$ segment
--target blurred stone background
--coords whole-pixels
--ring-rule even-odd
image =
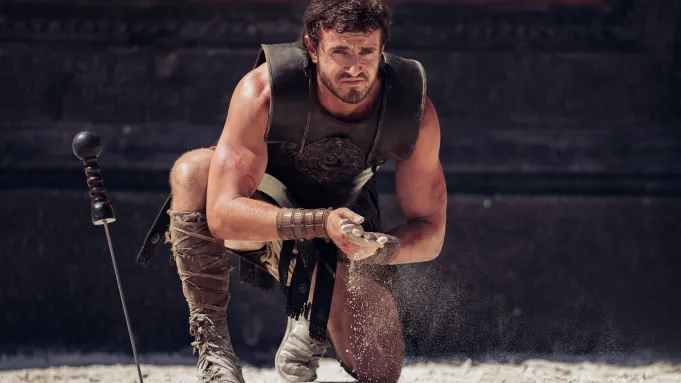
[[[550,5],[518,5],[441,1],[437,4],[413,1],[396,4],[393,36],[388,51],[422,61],[428,74],[428,92],[438,111],[443,133],[441,157],[446,173],[449,195],[447,239],[443,254],[433,263],[402,266],[400,304],[410,355],[434,356],[453,353],[529,352],[578,354],[648,350],[665,353],[681,351],[681,1],[677,0],[601,0],[574,6],[565,1]],[[140,246],[168,191],[167,173],[175,158],[186,150],[212,144],[220,133],[233,88],[254,63],[259,44],[295,40],[305,2],[117,1],[94,7],[91,2],[23,0],[0,5],[0,227],[2,270],[0,281],[0,353],[29,353],[35,350],[129,352],[128,338],[103,229],[92,226],[82,164],[71,154],[71,137],[83,129],[99,133],[105,146],[101,158],[104,180],[118,217],[111,231],[140,353],[189,351],[188,312],[174,266],[168,266],[168,246],[161,247],[150,267],[143,268],[133,263]],[[234,343],[246,361],[269,363],[284,331],[285,318],[280,296],[235,283],[228,315]],[[377,176],[387,228],[401,221],[389,166]]]

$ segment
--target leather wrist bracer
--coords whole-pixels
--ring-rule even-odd
[[[277,231],[282,240],[298,240],[296,239],[307,240],[317,238],[329,238],[326,229],[326,222],[332,209],[299,209],[283,208],[279,210],[277,217]]]

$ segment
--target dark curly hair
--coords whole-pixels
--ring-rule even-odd
[[[313,46],[317,48],[319,44],[322,29],[333,31],[340,33],[348,32],[355,33],[368,33],[378,30],[382,31],[382,44],[389,40],[392,17],[390,8],[380,0],[312,0],[302,16],[302,28],[300,38],[301,45],[305,35],[308,35]]]

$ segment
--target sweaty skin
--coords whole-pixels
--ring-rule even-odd
[[[212,158],[208,178],[206,209],[209,227],[213,236],[220,239],[263,242],[279,239],[276,226],[277,207],[250,198],[263,178],[267,164],[267,146],[263,138],[267,127],[270,99],[269,78],[267,68],[264,64],[248,73],[239,83],[232,96],[224,128]]]
[[[440,138],[440,128],[438,118],[432,103],[427,98],[419,137],[414,151],[408,160],[397,162],[395,171],[396,193],[407,223],[392,230],[389,234],[400,239],[400,247],[396,256],[390,263],[395,264],[413,263],[432,260],[440,254],[444,242],[446,223],[447,194],[445,179],[439,158]]]
[[[224,128],[212,158],[209,172],[206,208],[209,227],[213,236],[237,244],[251,243],[246,248],[259,248],[265,242],[280,239],[276,226],[277,207],[250,198],[263,178],[267,165],[267,145],[263,139],[268,123],[270,97],[269,78],[266,63],[246,74],[236,87],[231,100]],[[445,230],[446,188],[439,158],[440,130],[436,112],[431,102],[427,98],[420,133],[414,152],[409,160],[398,162],[395,173],[397,195],[407,223],[389,233],[399,238],[402,246],[392,263],[407,263],[431,260],[440,253]],[[306,37],[306,42],[312,61],[317,64],[317,83],[319,102],[329,114],[341,119],[361,119],[368,115],[376,105],[381,89],[381,82],[377,80],[382,48],[380,30],[369,33],[341,33],[322,31],[319,47],[315,48]],[[350,230],[341,229],[342,224],[361,223],[362,218],[346,209],[329,217],[328,228],[330,237],[347,254],[372,251],[383,245],[375,241],[357,241]]]
[[[237,86],[232,97],[224,129],[211,160],[208,178],[206,209],[209,228],[216,238],[225,240],[227,246],[236,250],[260,248],[264,242],[280,239],[276,227],[277,207],[249,198],[263,178],[267,165],[267,146],[263,138],[268,124],[270,96],[269,79],[266,65],[262,65],[245,76]],[[346,263],[339,263],[328,325],[330,337],[346,371],[352,371],[362,382],[395,382],[399,380],[405,349],[397,305],[390,291],[380,283],[359,273],[352,276]],[[397,196],[407,222],[389,233],[399,238],[402,246],[391,263],[421,262],[437,257],[442,246],[445,227],[446,188],[439,158],[440,132],[437,116],[432,103],[427,98],[419,136],[412,155],[407,161],[398,161],[395,173]],[[381,89],[381,81],[377,81],[380,59],[383,49],[380,31],[365,34],[322,31],[320,46],[314,48],[306,37],[308,51],[317,69],[317,92],[321,106],[330,114],[339,119],[352,120],[365,118],[376,106]],[[363,218],[347,209],[336,209],[328,216],[327,233],[345,254],[371,254],[383,245],[376,240],[363,242],[361,224]]]

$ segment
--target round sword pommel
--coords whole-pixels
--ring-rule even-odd
[[[72,144],[73,153],[81,160],[84,160],[90,158],[97,158],[101,154],[102,148],[100,138],[94,133],[88,131],[84,131],[77,134],[74,138]]]
[[[95,133],[84,131],[77,134],[74,138],[72,144],[72,148],[74,153],[83,163],[91,200],[91,216],[93,224],[98,225],[102,225],[116,221],[114,211],[108,199],[99,164],[98,158],[102,151],[102,146],[99,138]]]

